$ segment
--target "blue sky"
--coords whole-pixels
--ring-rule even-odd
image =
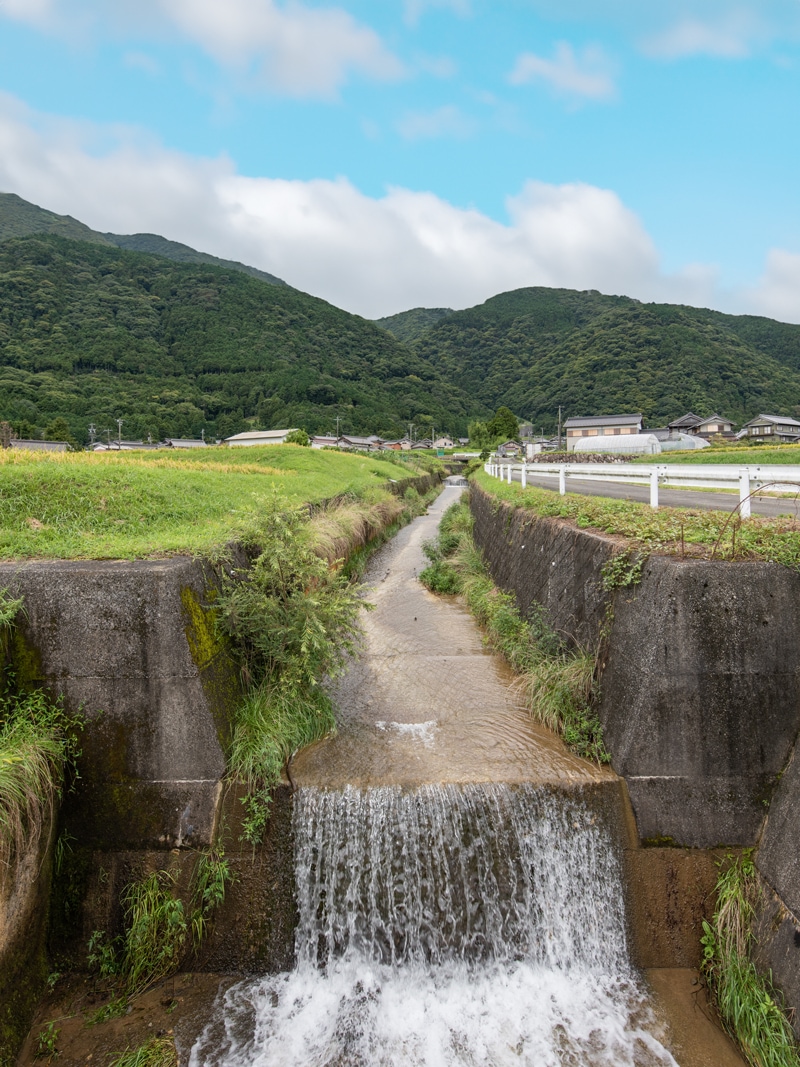
[[[565,0],[344,0],[340,4],[228,0],[0,0],[0,187],[104,230],[157,232],[222,256],[243,259],[352,311],[372,317],[419,305],[465,307],[506,289],[535,284],[585,288],[800,320],[800,0],[656,2]]]

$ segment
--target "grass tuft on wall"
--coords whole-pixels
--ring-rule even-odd
[[[729,856],[716,884],[716,906],[711,922],[703,921],[703,971],[725,1027],[738,1043],[752,1067],[800,1067],[798,1048],[778,994],[773,987],[770,978],[759,974],[749,954],[754,937],[752,929],[760,894],[758,875],[749,850],[740,857]]]

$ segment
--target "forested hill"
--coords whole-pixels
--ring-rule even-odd
[[[107,245],[113,245],[127,250],[150,253],[181,262],[215,265],[239,271],[261,279],[269,284],[284,285],[288,283],[273,275],[242,263],[219,258],[155,234],[142,233],[130,235],[97,232],[70,216],[62,216],[39,207],[14,194],[0,193],[0,241],[43,233],[54,234],[72,239]]]
[[[21,425],[32,435],[63,415],[77,440],[83,440],[90,420],[102,432],[122,416],[124,437],[162,436],[227,435],[252,426],[302,426],[311,432],[330,430],[338,413],[343,431],[401,434],[408,421],[425,413],[457,433],[476,409],[426,361],[373,324],[287,286],[268,285],[239,271],[201,264],[187,264],[104,245],[43,234],[0,242],[0,417]]]
[[[718,412],[740,424],[762,412],[800,416],[800,327],[760,317],[730,315],[678,305],[643,304],[629,298],[558,289],[528,288],[502,294],[477,307],[453,313],[426,328],[414,343],[415,352],[487,410],[503,405],[547,432],[553,430],[559,404],[565,416],[642,411],[647,425],[656,426],[690,411],[703,415]]]
[[[377,325],[386,330],[398,339],[406,343],[413,342],[417,340],[432,326],[454,313],[450,308],[417,308],[394,315],[374,320]]]

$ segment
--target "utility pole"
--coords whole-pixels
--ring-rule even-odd
[[[337,415],[336,418],[336,437],[337,447],[339,442],[340,436],[339,429],[341,416]]]
[[[561,405],[559,405],[558,412],[558,450],[561,451],[561,441],[562,409]]]
[[[123,422],[123,418],[117,418],[116,420],[118,427],[118,449],[121,449],[121,429]]]
[[[90,449],[93,448],[97,433],[96,428],[93,423],[88,426],[88,431],[90,442]]]

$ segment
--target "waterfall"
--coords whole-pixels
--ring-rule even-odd
[[[603,816],[585,803],[580,790],[554,791],[537,786],[472,785],[340,790],[300,789],[295,800],[295,846],[298,911],[295,971],[240,983],[226,992],[191,1055],[191,1067],[458,1067],[503,1067],[507,1065],[618,1067],[675,1063],[653,1034],[655,1024],[628,960],[623,894],[617,850]]]

